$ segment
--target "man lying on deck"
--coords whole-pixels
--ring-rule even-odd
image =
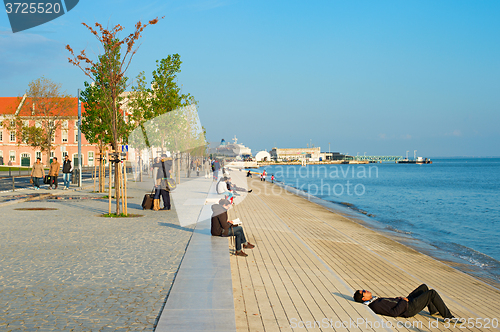
[[[220,199],[219,204],[212,205],[212,209],[213,213],[211,220],[211,232],[212,236],[221,236],[225,237],[230,236],[234,236],[236,244],[236,251],[235,255],[244,257],[248,256],[242,249],[242,244],[244,249],[253,249],[255,246],[247,241],[242,226],[233,226],[232,221],[228,221],[228,217],[227,210],[230,208],[231,204],[228,200],[224,199]]]
[[[429,290],[428,285],[423,284],[410,293],[407,297],[387,298],[381,298],[373,297],[371,292],[364,290],[357,290],[353,296],[354,300],[369,306],[376,314],[379,314],[394,317],[412,317],[427,307],[431,316],[438,312],[443,318],[454,319],[454,317],[437,292],[433,289]]]

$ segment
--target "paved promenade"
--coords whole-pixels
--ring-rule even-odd
[[[97,217],[107,211],[108,200],[91,199],[99,195],[82,191],[60,192],[59,199],[39,199],[13,204],[3,198],[0,202],[0,331],[153,331],[158,319],[157,331],[445,331],[498,331],[500,315],[499,290],[316,204],[294,195],[273,184],[253,179],[246,183],[245,172],[234,171],[230,174],[237,185],[250,187],[254,191],[236,198],[229,217],[242,219],[248,240],[256,245],[247,258],[229,255],[233,251],[229,239],[210,237],[209,204],[218,200],[220,195],[213,193],[213,180],[200,178],[186,182],[188,190],[173,192],[175,210],[168,212],[143,211],[139,205],[150,184],[129,182],[129,212],[145,215],[137,218],[113,219]],[[462,324],[448,324],[424,311],[410,319],[377,316],[367,307],[352,300],[354,289],[368,289],[378,296],[405,296],[423,282],[439,292],[455,316],[463,318]],[[54,208],[46,211],[23,211],[15,209],[35,207]]]
[[[253,179],[247,184],[254,191],[230,211],[230,218],[240,218],[243,222],[248,241],[257,244],[255,249],[247,250],[248,258],[231,256],[232,275],[237,331],[331,331],[335,330],[364,331],[442,331],[446,330],[475,331],[498,331],[500,316],[499,290],[425,255],[421,254],[382,235],[305,199],[289,193],[274,184]],[[430,316],[425,310],[413,318],[408,319],[377,316],[368,307],[351,300],[355,289],[369,289],[376,295],[384,297],[405,296],[422,283],[437,290],[454,315],[464,319],[458,324],[446,324],[436,316]]]
[[[58,191],[58,199],[32,201],[10,204],[4,198],[1,206],[0,231],[0,331],[152,331],[168,293],[191,236],[194,225],[180,225],[176,211],[143,211],[140,205],[144,193],[150,189],[150,184],[129,182],[129,213],[140,214],[144,217],[111,219],[98,216],[108,211],[108,200],[88,199],[99,195],[81,191]],[[55,210],[25,211],[15,209],[41,207]],[[206,182],[207,190],[211,183],[211,179]],[[172,193],[174,203],[176,193]]]

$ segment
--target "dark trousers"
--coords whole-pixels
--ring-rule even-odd
[[[40,178],[36,177],[33,177],[33,181],[34,187],[39,188],[40,186]]]
[[[428,308],[430,314],[434,314],[438,311],[443,318],[449,318],[453,317],[450,311],[443,301],[438,293],[433,289],[429,290],[426,284],[422,284],[406,297],[409,299],[408,305],[407,316],[411,317],[415,315],[421,311],[426,307]]]
[[[171,209],[170,196],[168,191],[163,189],[160,189],[160,194],[162,197],[164,204],[164,208],[169,209]]]
[[[238,251],[242,249],[242,244],[245,244],[247,241],[242,227],[240,226],[234,226],[229,229],[229,236],[233,236],[235,237],[236,249]]]
[[[170,196],[168,191],[164,189],[156,188],[155,187],[155,192],[154,199],[160,199],[160,195],[162,197],[164,204],[164,208],[169,209],[171,209]]]
[[[54,185],[56,189],[58,186],[58,176],[51,176],[51,181],[50,186]]]

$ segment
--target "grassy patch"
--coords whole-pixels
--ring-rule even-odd
[[[31,168],[23,167],[10,167],[0,166],[0,171],[7,171],[11,170],[13,172],[18,172],[19,170],[24,171],[31,170]]]

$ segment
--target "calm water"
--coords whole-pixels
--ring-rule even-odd
[[[390,232],[410,241],[418,249],[435,257],[465,264],[473,272],[500,282],[500,193],[500,158],[478,159],[436,159],[432,165],[398,164],[340,165],[321,166],[317,165],[299,166],[269,166],[265,168],[269,175],[274,174],[277,180],[306,192],[324,201],[325,205],[331,203],[348,206],[349,210],[359,212],[362,217],[369,219],[373,226]]]

